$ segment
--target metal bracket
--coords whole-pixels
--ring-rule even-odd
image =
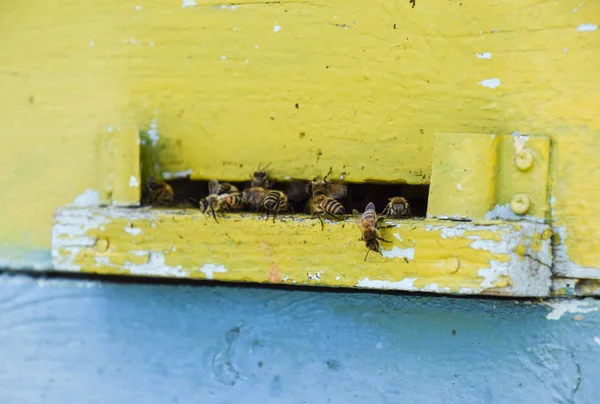
[[[428,206],[428,217],[459,219],[489,219],[524,220],[544,223],[549,217],[548,183],[549,177],[550,138],[543,136],[476,134],[442,133],[435,135],[434,154]]]

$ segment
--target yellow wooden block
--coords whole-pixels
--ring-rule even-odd
[[[550,143],[549,138],[540,136],[514,135],[456,134],[448,133],[436,135],[432,176],[428,205],[428,216],[446,218],[527,220],[543,222],[547,219],[549,212],[549,175]]]
[[[119,273],[142,276],[193,278],[238,282],[248,282],[417,291],[438,293],[519,296],[545,296],[549,293],[551,256],[549,227],[540,224],[499,222],[469,223],[433,220],[389,221],[382,233],[389,243],[382,243],[381,254],[371,253],[365,262],[366,248],[354,219],[334,223],[326,222],[323,232],[318,220],[304,216],[282,217],[274,223],[256,215],[230,215],[219,218],[219,223],[195,211],[171,211],[167,210],[98,208],[94,209],[61,209],[56,212],[53,230],[53,263],[56,270],[102,273]]]
[[[140,139],[137,127],[129,127],[127,128],[119,128],[114,131],[109,138],[108,145],[112,158],[112,162],[108,167],[111,172],[112,184],[112,206],[139,206],[141,199],[141,191],[140,154]]]

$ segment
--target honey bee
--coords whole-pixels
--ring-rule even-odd
[[[338,183],[329,181],[328,178],[332,173],[332,168],[330,168],[328,174],[322,178],[316,176],[310,183],[306,185],[306,192],[311,195],[313,195],[318,192],[326,193],[333,198],[340,199],[346,197],[347,193],[347,188],[345,185]]]
[[[394,198],[389,198],[389,202],[385,208],[382,212],[382,214],[389,218],[394,219],[398,219],[402,217],[402,216],[406,216],[410,215],[410,206],[406,199],[402,197],[392,197]]]
[[[173,204],[174,196],[174,192],[171,186],[162,180],[154,177],[150,177],[147,182],[147,186],[149,191],[149,198],[151,206],[169,206]]]
[[[275,222],[277,212],[282,212],[288,210],[288,199],[284,192],[277,190],[268,190],[265,194],[263,204],[264,209],[267,211],[267,221],[271,212],[273,213],[273,222]]]
[[[265,196],[265,189],[261,187],[251,187],[253,188],[248,188],[243,191],[242,197],[244,205],[256,211],[257,211],[263,207],[263,203]]]
[[[382,237],[378,228],[378,223],[382,218],[377,216],[375,209],[375,205],[371,202],[369,202],[366,207],[364,213],[360,214],[357,210],[352,211],[356,215],[360,215],[360,219],[357,223],[361,231],[362,236],[361,240],[365,241],[367,251],[364,260],[365,262],[370,251],[374,251],[381,254],[379,241],[389,242]]]
[[[315,192],[308,202],[308,208],[311,214],[319,219],[321,224],[322,231],[324,227],[322,216],[327,215],[339,220],[343,219],[339,216],[345,214],[345,209],[337,200],[330,196],[322,190]]]
[[[270,166],[270,162],[268,165],[262,168],[261,168],[260,164],[258,168],[253,174],[251,181],[251,188],[257,188],[270,189],[272,182],[268,176],[266,170]]]
[[[206,198],[202,198],[199,202],[199,206],[203,214],[210,209],[214,219],[218,223],[216,216],[216,212],[221,212],[237,210],[241,209],[244,206],[243,199],[239,192],[227,194],[217,194],[221,188],[221,184],[215,179],[209,181],[208,187],[209,189],[209,194]]]
[[[239,193],[239,191],[237,187],[236,186],[229,183],[219,183],[219,189],[218,189],[216,194],[218,195],[225,194],[230,194]]]

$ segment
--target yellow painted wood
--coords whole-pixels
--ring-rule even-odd
[[[125,207],[128,206],[139,206],[141,199],[141,191],[142,185],[140,169],[140,141],[138,129],[135,127],[117,128],[113,135],[109,140],[109,147],[113,157],[112,165],[110,163],[112,182],[112,205]]]
[[[413,9],[410,3],[384,0],[375,4],[357,0],[336,0],[325,2],[256,3],[231,6],[197,1],[198,7],[182,7],[182,2],[146,1],[142,3],[110,0],[88,3],[32,0],[28,2],[6,1],[0,6],[0,93],[0,147],[4,153],[0,165],[0,263],[6,267],[45,267],[49,261],[52,210],[64,205],[106,203],[106,169],[102,155],[108,128],[139,126],[145,144],[142,152],[154,172],[224,179],[244,179],[260,163],[272,162],[273,175],[309,178],[330,168],[356,182],[371,180],[429,183],[435,132],[511,134],[515,131],[552,138],[551,213],[556,245],[555,270],[565,276],[600,278],[600,250],[595,245],[600,236],[600,217],[596,214],[600,191],[593,177],[600,168],[600,101],[596,95],[600,87],[596,66],[600,65],[600,2],[573,0],[495,0],[487,2],[421,1]]]
[[[596,279],[585,279],[563,278],[555,278],[552,282],[552,287],[551,292],[553,296],[562,297],[571,297],[576,296],[580,297],[589,296],[593,296],[600,297],[600,280]]]
[[[549,177],[550,143],[549,138],[541,136],[513,135],[447,133],[436,135],[432,176],[428,205],[428,216],[437,217],[474,218],[546,221],[549,211]],[[523,213],[511,210],[511,202],[516,195],[524,195],[530,207]]]
[[[284,217],[274,223],[256,215],[229,215],[218,222],[195,211],[177,211],[142,209],[62,209],[56,212],[53,233],[53,264],[59,270],[96,273],[208,279],[226,281],[423,291],[441,293],[521,296],[544,296],[549,293],[551,256],[550,245],[551,232],[547,226],[528,223],[491,222],[479,223],[464,223],[433,220],[390,221],[382,234],[391,243],[384,243],[380,255],[373,253],[364,261],[366,248],[354,219],[339,223],[326,223],[323,232],[318,220],[306,217]]]

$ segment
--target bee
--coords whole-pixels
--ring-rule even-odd
[[[264,209],[267,211],[267,221],[270,213],[273,212],[273,222],[275,222],[277,212],[282,212],[288,210],[288,199],[284,192],[277,190],[268,190],[265,194],[263,204]]]
[[[399,219],[403,216],[407,216],[411,214],[410,211],[410,206],[406,199],[402,197],[392,197],[394,198],[389,198],[389,202],[385,208],[382,212],[382,214],[389,218],[395,219]]]
[[[251,187],[253,188],[248,188],[243,191],[242,197],[244,205],[256,211],[257,211],[263,207],[263,203],[265,196],[265,189],[261,187]]]
[[[218,189],[216,194],[218,195],[225,194],[232,194],[239,193],[239,190],[236,186],[229,183],[219,183],[219,189]]]
[[[332,173],[332,168],[330,168],[328,174],[322,178],[316,176],[311,182],[306,185],[306,191],[309,195],[313,195],[317,192],[321,192],[326,193],[330,196],[336,199],[340,199],[346,197],[347,193],[347,188],[345,185],[338,183],[329,181],[328,178]]]
[[[364,213],[360,214],[357,210],[352,211],[356,215],[360,215],[360,219],[357,223],[361,231],[362,235],[361,240],[365,241],[367,251],[364,260],[365,262],[370,251],[374,251],[381,254],[379,241],[389,242],[382,237],[378,228],[378,222],[384,218],[378,217],[376,213],[375,206],[372,202],[369,202],[366,207]]]
[[[327,215],[333,217],[338,220],[342,220],[341,215],[345,214],[345,209],[338,201],[321,190],[315,193],[308,201],[308,208],[311,214],[319,219],[321,224],[322,231],[324,227],[322,216]]]
[[[262,168],[259,164],[258,169],[253,174],[251,181],[251,188],[257,188],[255,187],[266,189],[270,189],[272,182],[268,176],[266,170],[270,166],[270,162],[268,165]]]
[[[173,204],[174,196],[174,192],[171,186],[162,180],[158,179],[154,177],[150,177],[147,182],[147,186],[149,191],[149,198],[151,206],[169,206]]]
[[[217,194],[221,188],[221,184],[215,179],[209,181],[208,187],[209,189],[209,194],[206,198],[202,198],[198,203],[202,213],[208,212],[209,208],[217,224],[216,212],[220,212],[238,210],[244,206],[243,199],[239,192],[228,194]]]

